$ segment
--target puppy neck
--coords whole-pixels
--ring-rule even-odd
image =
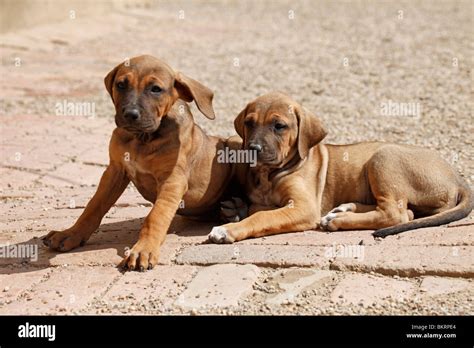
[[[299,154],[300,153],[295,152],[283,166],[272,171],[269,175],[269,180],[277,180],[280,178],[296,171],[305,163],[307,157],[306,157],[302,159]]]
[[[299,169],[305,162],[306,158],[302,159],[297,151],[293,151],[281,165],[277,168],[264,165],[258,166],[254,168],[250,168],[250,171],[253,178],[258,181],[263,180],[272,182]]]

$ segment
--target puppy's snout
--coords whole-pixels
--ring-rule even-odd
[[[124,110],[123,116],[126,120],[130,122],[135,122],[139,120],[140,118],[140,111],[137,109],[139,108],[133,108]]]
[[[250,143],[249,145],[249,149],[252,150],[257,151],[255,152],[260,153],[263,149],[261,145],[257,143]]]

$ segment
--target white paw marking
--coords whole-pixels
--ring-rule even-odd
[[[213,227],[207,238],[214,243],[220,244],[228,242],[231,242],[227,240],[227,235],[228,233],[225,227],[221,226],[215,226],[217,227]]]
[[[323,229],[328,229],[328,226],[330,222],[338,216],[338,213],[341,213],[353,211],[353,207],[354,207],[352,203],[345,203],[347,204],[342,204],[335,208],[331,210],[328,214],[323,217],[322,217],[320,225]]]
[[[352,204],[350,203],[345,203],[347,204],[342,204],[335,208],[330,211],[330,213],[346,212],[351,211],[352,211]]]
[[[336,213],[332,213],[330,212],[321,219],[321,226],[324,228],[326,228],[328,225],[330,221],[336,217]]]

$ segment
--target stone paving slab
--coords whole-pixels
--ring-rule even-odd
[[[395,275],[413,277],[424,275],[435,275],[453,277],[461,277],[470,278],[474,277],[474,247],[470,246],[406,246],[402,247],[394,245],[390,247],[381,245],[365,248],[363,259],[359,259],[340,257],[336,258],[331,265],[331,269],[340,270],[348,270],[366,272],[375,272],[387,275]]]
[[[474,246],[474,221],[469,218],[458,221],[455,225],[454,223],[447,226],[433,227],[421,229],[414,231],[410,231],[391,238],[387,238],[380,243],[383,245],[391,244],[395,245],[433,245],[448,246],[465,245]]]
[[[0,308],[0,314],[27,314],[31,315],[38,314],[71,314],[76,312],[85,307],[95,297],[100,295],[105,292],[112,281],[121,275],[116,268],[106,267],[81,267],[73,266],[54,269],[46,280],[35,286],[29,291],[23,294],[17,301],[7,304]]]
[[[206,244],[192,246],[185,249],[176,257],[177,264],[211,265],[219,263],[252,264],[264,267],[290,267],[294,266],[307,267],[311,266],[323,269],[329,269],[329,258],[325,256],[325,249],[320,247],[304,246],[291,246],[273,245],[269,246],[253,245],[218,245]]]
[[[97,186],[98,183],[105,169],[105,168],[99,166],[74,163],[66,163],[44,176],[40,181],[43,184],[57,187],[66,186],[70,187],[79,186]],[[72,179],[69,173],[76,173]]]
[[[3,221],[13,221],[18,222],[25,221],[30,221],[48,219],[52,220],[57,219],[69,218],[72,223],[82,213],[83,209],[72,209],[68,208],[62,209],[56,209],[53,207],[45,205],[41,205],[41,204],[21,205],[17,205],[10,209],[10,212],[14,211],[22,214],[22,219],[19,221],[11,214],[9,214],[5,217]]]
[[[215,265],[203,268],[194,278],[183,293],[179,295],[175,303],[179,307],[187,309],[199,309],[207,307],[225,307],[238,306],[240,299],[251,292],[253,283],[257,280],[260,272],[259,268],[254,265],[245,265],[223,264],[221,265]]]
[[[62,217],[58,216],[53,218],[39,217],[32,219],[28,219],[17,221],[0,222],[0,227],[5,234],[11,237],[12,240],[17,241],[26,239],[24,232],[34,232],[36,236],[44,235],[51,230],[62,230],[70,227],[81,213],[81,211],[75,211],[73,212],[68,212],[71,216]],[[50,216],[54,214],[47,214]]]
[[[193,266],[160,266],[148,272],[142,273],[133,272],[124,274],[118,281],[114,283],[101,299],[113,312],[130,313],[140,313],[140,303],[144,303],[151,309],[163,311],[163,312],[170,311],[173,304],[176,299],[184,290],[198,270],[198,268]]]
[[[331,300],[336,303],[342,305],[347,305],[347,304],[368,306],[380,302],[389,297],[399,300],[405,300],[412,297],[418,285],[413,281],[388,278],[383,278],[371,275],[363,274],[348,275],[336,286],[331,295]]]
[[[32,267],[23,267],[19,273],[18,273],[11,269],[5,269],[7,268],[0,269],[0,306],[3,306],[14,301],[23,293],[27,291],[37,284],[44,280],[46,276],[53,271],[50,269],[39,269]],[[12,273],[2,273],[10,271]]]
[[[326,270],[302,269],[291,269],[282,271],[273,276],[272,281],[277,283],[278,285],[283,291],[272,296],[271,294],[268,298],[266,302],[271,305],[281,305],[281,304],[294,302],[296,297],[300,295],[306,288],[313,287],[316,283],[321,282],[334,275],[335,272]]]
[[[339,244],[343,241],[347,245],[357,245],[361,243],[365,245],[374,245],[376,242],[372,235],[372,231],[348,231],[331,233],[322,231],[303,231],[305,232],[288,233],[259,238],[250,239],[239,242],[239,244],[264,245],[284,245],[286,244],[308,246],[325,246],[335,244]]]
[[[423,278],[420,287],[420,291],[424,292],[428,296],[433,296],[444,295],[453,293],[471,288],[471,290],[474,286],[474,283],[471,278],[470,280],[460,279],[447,278],[435,277],[428,276]]]
[[[2,167],[4,168],[0,168],[0,175],[2,179],[0,183],[0,188],[1,192],[8,191],[11,187],[24,188],[29,186],[41,177],[40,173],[25,171],[27,170],[18,170]]]

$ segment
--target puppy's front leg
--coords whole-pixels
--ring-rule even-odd
[[[98,228],[103,217],[122,194],[129,182],[129,180],[123,167],[118,162],[111,162],[105,171],[102,176],[96,192],[87,205],[84,211],[73,226],[63,231],[52,231],[43,238],[43,243],[51,249],[61,251],[67,251],[77,247],[85,243],[90,237],[93,232]]]
[[[260,237],[280,233],[300,231],[316,228],[320,217],[315,204],[311,204],[306,200],[296,204],[293,200],[289,200],[289,202],[283,207],[272,210],[261,210],[256,212],[247,218],[237,223],[231,223],[216,227],[214,227],[208,237],[213,243],[231,243],[253,237]]]
[[[159,249],[165,238],[169,227],[179,206],[181,200],[188,188],[187,179],[184,173],[174,173],[171,174],[165,182],[161,186],[158,196],[152,209],[146,218],[140,232],[138,241],[132,248],[119,265],[120,268],[131,270],[137,269],[143,271],[146,269],[151,269],[157,264],[159,256]]]

